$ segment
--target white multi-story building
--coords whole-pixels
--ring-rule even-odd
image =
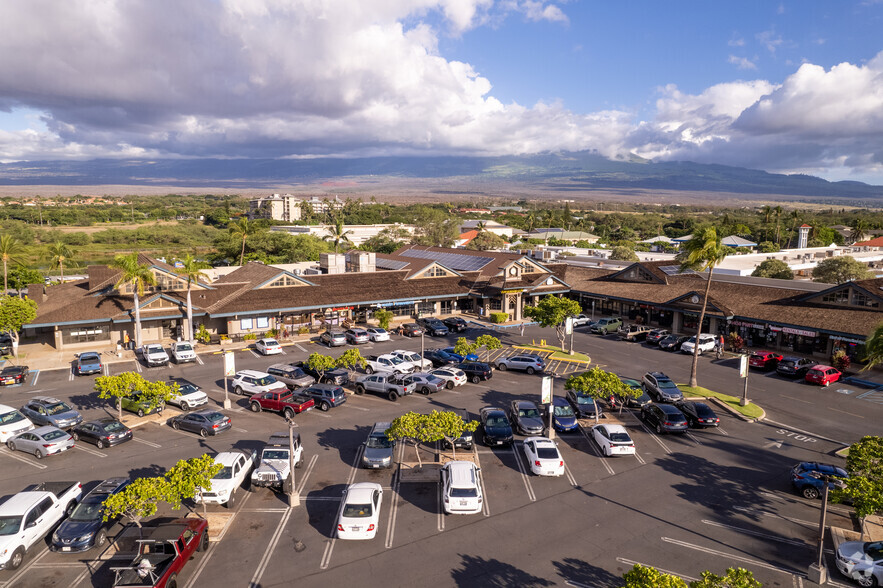
[[[272,194],[274,195],[250,200],[249,216],[253,218],[265,218],[278,221],[289,222],[295,222],[302,219],[302,208],[305,204],[310,206],[314,214],[323,214],[333,211],[340,210],[345,206],[345,201],[336,196],[332,198],[321,198],[317,196],[313,196],[306,200],[290,194]]]

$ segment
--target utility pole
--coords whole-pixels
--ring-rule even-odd
[[[740,400],[740,405],[745,407],[748,403],[748,385],[749,359],[747,354],[742,354],[740,357],[740,370],[739,374],[744,383],[743,388],[743,394]]]
[[[294,455],[295,451],[293,430],[297,426],[293,419],[288,419],[287,421],[289,429],[289,461],[290,477],[291,483],[288,495],[289,508],[293,508],[299,506],[300,502],[299,494],[296,489],[295,474],[295,464]]]
[[[828,501],[830,475],[824,474],[818,474],[813,476],[823,480],[822,497],[822,506],[820,514],[819,529],[818,552],[818,557],[816,563],[810,565],[807,574],[808,579],[813,582],[819,584],[827,584],[827,569],[824,563],[824,539],[826,523],[826,516]]]

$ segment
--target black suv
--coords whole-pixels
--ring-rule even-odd
[[[341,368],[337,368],[326,371],[323,375],[307,366],[305,362],[297,362],[291,365],[300,368],[307,374],[313,377],[317,382],[334,384],[340,386],[347,384],[349,381],[349,375],[347,371]]]
[[[474,383],[477,383],[483,380],[489,380],[492,376],[492,369],[487,363],[479,362],[461,362],[455,366],[464,372],[469,380]]]
[[[299,393],[307,396],[313,399],[316,407],[323,411],[327,411],[332,407],[336,407],[346,402],[346,395],[344,390],[341,386],[333,384],[312,384],[306,388],[298,391]]]
[[[52,535],[50,547],[51,551],[76,552],[86,551],[94,547],[102,547],[106,542],[109,529],[115,524],[119,517],[103,520],[103,508],[102,503],[109,497],[122,491],[131,482],[127,477],[109,478],[100,483],[84,497],[67,518],[63,521]]]
[[[668,433],[682,433],[688,430],[689,426],[685,416],[678,408],[673,405],[667,404],[651,404],[641,408],[641,418],[649,425],[654,428],[657,434]]]
[[[513,431],[506,413],[502,408],[494,407],[487,407],[480,410],[480,420],[483,433],[483,438],[485,446],[511,445],[513,442]]]
[[[684,415],[687,419],[689,425],[694,428],[715,427],[719,426],[719,419],[712,409],[706,404],[701,402],[685,401],[675,402],[675,405]]]
[[[467,322],[463,319],[459,317],[449,317],[442,321],[448,328],[450,332],[462,332],[468,328]]]
[[[459,363],[459,359],[444,351],[439,349],[431,349],[425,351],[423,355],[425,360],[426,358],[432,362],[434,367],[442,367]]]
[[[431,336],[444,336],[448,335],[449,331],[448,327],[440,320],[434,317],[418,318],[416,323],[423,329],[425,333]]]

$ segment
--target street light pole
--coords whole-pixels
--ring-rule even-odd
[[[819,529],[818,552],[817,562],[809,566],[807,575],[809,580],[818,584],[823,584],[827,583],[827,569],[823,562],[824,554],[824,537],[825,531],[829,489],[829,483],[830,477],[826,474],[819,474],[815,476],[823,481],[822,496],[822,506],[820,514]]]
[[[288,419],[289,435],[289,464],[291,484],[288,495],[290,508],[299,506],[300,502],[299,494],[296,489],[294,452],[293,429],[297,426],[293,419]]]

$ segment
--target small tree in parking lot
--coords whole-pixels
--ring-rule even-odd
[[[607,400],[614,396],[641,396],[628,386],[615,374],[596,367],[584,372],[569,376],[565,383],[565,389],[574,390],[593,398],[596,402],[602,399]],[[597,408],[595,414],[595,422],[600,422]]]
[[[633,568],[624,574],[625,588],[762,588],[762,584],[753,577],[753,573],[742,568],[728,568],[725,575],[721,576],[709,571],[702,572],[700,579],[688,583],[678,576],[660,571],[652,567],[636,564]]]
[[[215,462],[214,458],[207,454],[201,456],[179,461],[163,476],[167,482],[165,501],[169,503],[173,509],[179,509],[184,499],[194,498],[197,494],[201,495],[203,491],[211,490],[211,479],[223,469],[222,465]],[[205,517],[206,508],[205,501],[201,501],[203,505],[203,516]]]
[[[114,376],[98,376],[95,381],[94,388],[100,399],[114,399],[118,410],[118,418],[122,420],[122,399],[132,396],[136,396],[149,404],[148,412],[160,405],[170,401],[178,392],[179,385],[174,382],[151,382],[145,379],[141,375],[134,372],[124,372]]]
[[[475,342],[476,349],[485,348],[485,360],[487,360],[491,351],[499,349],[503,346],[500,339],[491,335],[483,334],[478,337]]]
[[[333,369],[337,366],[337,360],[333,357],[314,352],[307,359],[306,364],[309,368],[320,374],[319,382],[323,380],[326,372]]]
[[[883,437],[875,436],[865,436],[858,442],[850,446],[847,458],[846,469],[849,475],[843,488],[835,489],[832,494],[832,500],[839,502],[850,500],[856,515],[862,522],[862,538],[864,538],[865,524],[865,518],[883,510]]]
[[[355,348],[351,348],[342,354],[336,361],[336,367],[340,367],[352,371],[354,371],[358,366],[364,369],[367,364],[367,360],[362,356],[359,350]]]
[[[401,440],[405,441],[409,440],[414,443],[419,466],[422,469],[422,462],[419,451],[419,446],[424,443],[431,443],[447,439],[453,447],[453,441],[465,431],[474,431],[477,427],[477,421],[471,421],[467,422],[454,412],[433,410],[430,414],[421,414],[413,412],[409,412],[393,420],[390,427],[387,431],[387,438],[394,441]]]
[[[561,298],[552,295],[544,297],[536,306],[525,306],[523,313],[525,317],[534,319],[544,328],[554,327],[560,343],[561,350],[565,351],[565,340],[566,336],[565,319],[569,316],[578,314],[583,310],[577,301],[567,298]]]
[[[120,516],[124,517],[141,529],[141,519],[154,515],[157,511],[157,503],[167,498],[170,492],[168,481],[162,477],[148,477],[136,479],[121,491],[108,497],[103,503],[103,520],[107,521]]]
[[[389,330],[390,322],[394,315],[392,311],[382,309],[380,310],[374,311],[374,318],[378,320],[379,327],[385,330]]]
[[[474,354],[477,348],[476,344],[468,341],[465,337],[459,337],[456,342],[454,348],[454,353],[461,356],[465,357],[470,354]]]
[[[456,454],[456,449],[453,442],[465,432],[474,432],[478,425],[478,421],[465,421],[461,416],[454,412],[450,411],[439,411],[433,410],[426,418],[424,424],[426,431],[425,437],[430,438],[436,441],[445,440],[451,445],[454,455]]]

